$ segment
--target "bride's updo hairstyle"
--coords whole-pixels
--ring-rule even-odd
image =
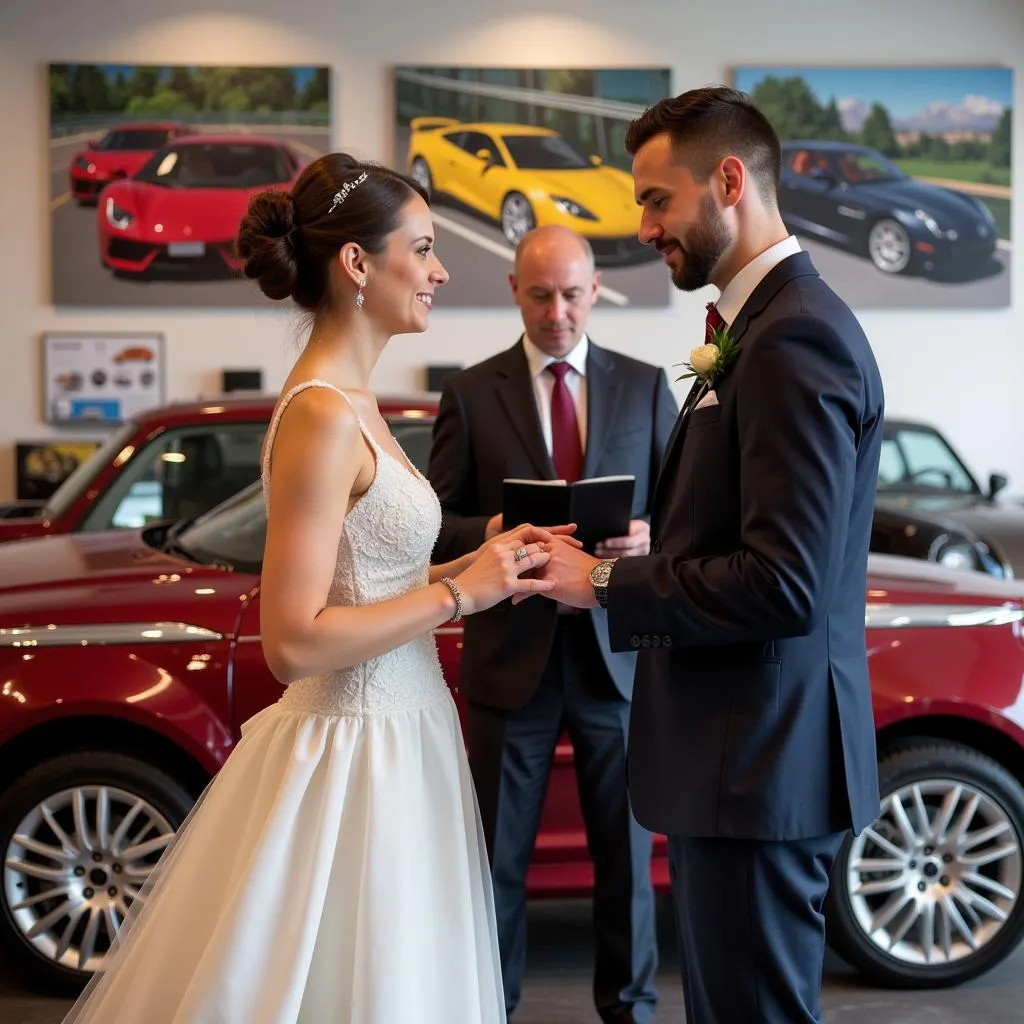
[[[379,164],[359,161],[346,153],[331,153],[317,159],[304,170],[290,193],[274,189],[253,196],[240,226],[237,242],[238,255],[245,260],[244,274],[256,280],[262,292],[275,301],[292,297],[298,306],[313,314],[328,306],[331,296],[331,268],[344,244],[357,244],[370,254],[383,252],[388,235],[397,227],[400,211],[414,194],[430,200],[420,185],[410,178]]]

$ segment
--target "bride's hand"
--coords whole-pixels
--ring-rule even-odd
[[[481,546],[473,563],[454,579],[462,598],[463,614],[467,615],[487,609],[516,594],[526,595],[547,592],[555,584],[529,577],[532,571],[546,564],[550,557],[549,549],[552,544],[572,540],[567,537],[529,526],[525,526],[495,538]]]
[[[479,557],[492,545],[506,543],[510,540],[519,538],[520,543],[534,543],[549,544],[557,541],[567,543],[574,547],[581,548],[583,543],[570,535],[577,529],[576,523],[548,527],[535,527],[530,524],[522,524],[514,528],[496,535],[486,540],[476,549],[475,556]]]

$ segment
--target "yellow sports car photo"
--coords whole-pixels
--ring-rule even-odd
[[[577,231],[591,242],[598,264],[634,262],[649,252],[637,239],[641,211],[635,202],[630,174],[605,164],[596,156],[584,157],[553,129],[521,124],[484,122],[468,123],[445,117],[425,116],[411,119],[407,161],[408,172],[432,195],[449,197],[497,224],[512,247],[534,226],[559,223]]]

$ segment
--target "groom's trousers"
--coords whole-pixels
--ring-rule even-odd
[[[492,871],[506,1009],[511,1013],[519,1001],[526,959],[526,883],[557,743],[564,728],[572,742],[577,785],[595,875],[593,904],[595,951],[593,1001],[605,1024],[648,1024],[658,1001],[654,983],[657,966],[654,896],[650,876],[652,836],[637,823],[630,808],[626,780],[626,744],[630,705],[617,691],[600,654],[590,615],[559,615],[553,648],[538,689],[522,709],[504,711],[469,703],[466,736]]]
[[[696,839],[669,837],[670,866],[688,1024],[817,1024],[821,1021],[820,990],[825,941],[823,909],[831,870],[846,832],[804,840],[769,842],[734,839]]]

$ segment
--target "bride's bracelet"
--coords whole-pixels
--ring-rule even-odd
[[[443,577],[439,581],[448,587],[455,601],[456,609],[449,622],[457,622],[462,618],[463,612],[462,596],[457,586],[451,578],[447,577]]]

